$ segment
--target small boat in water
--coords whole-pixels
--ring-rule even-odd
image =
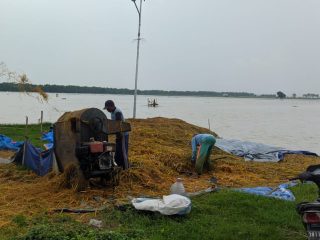
[[[159,105],[160,104],[158,104],[156,99],[148,99],[148,107],[155,107]]]

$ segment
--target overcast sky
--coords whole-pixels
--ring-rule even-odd
[[[141,56],[138,89],[232,91],[244,91],[258,93],[274,93],[280,89],[289,94],[296,93],[300,94],[308,92],[320,93],[320,0],[315,0],[147,0],[143,3],[142,35]],[[8,68],[20,72],[26,72],[33,83],[96,86],[134,89],[135,62],[138,15],[131,0],[0,0],[0,61],[5,62]]]

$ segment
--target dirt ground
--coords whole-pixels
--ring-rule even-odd
[[[120,185],[113,190],[112,188],[91,187],[82,192],[77,193],[72,190],[60,187],[63,175],[48,174],[44,177],[39,177],[29,171],[24,170],[12,164],[0,164],[0,227],[10,223],[13,216],[19,214],[30,216],[36,214],[48,212],[58,208],[75,208],[98,207],[105,205],[127,202],[129,196],[159,196],[169,193],[169,188],[177,177],[182,177],[187,191],[193,192],[205,189],[211,186],[209,180],[212,176],[218,179],[218,186],[228,187],[275,186],[286,181],[303,170],[310,164],[320,164],[320,157],[297,155],[287,155],[284,160],[278,163],[268,163],[246,162],[241,158],[233,156],[216,148],[212,152],[211,159],[214,163],[214,170],[206,172],[198,178],[191,177],[189,173],[193,170],[190,164],[191,152],[190,141],[194,133],[209,133],[208,129],[201,128],[178,119],[154,118],[141,120],[130,120],[133,130],[130,135],[129,146],[129,158],[134,167],[121,173]],[[0,158],[8,157],[12,153],[0,152]],[[86,218],[86,215],[82,215],[78,218]]]

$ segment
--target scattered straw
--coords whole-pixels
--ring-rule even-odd
[[[15,154],[14,152],[5,150],[1,150],[3,151],[0,151],[0,158],[9,159]]]
[[[214,163],[213,171],[204,173],[200,178],[191,178],[188,173],[194,169],[190,166],[191,150],[190,140],[194,134],[208,132],[208,130],[187,123],[177,119],[153,118],[142,120],[130,120],[133,129],[130,135],[129,144],[130,142],[129,156],[132,168],[121,173],[120,185],[115,188],[96,187],[87,189],[81,193],[65,187],[65,175],[56,176],[52,173],[44,177],[39,177],[30,172],[18,170],[14,165],[0,165],[0,226],[7,224],[9,219],[18,214],[24,214],[28,216],[58,208],[80,208],[89,207],[96,208],[106,205],[124,202],[128,202],[128,196],[159,196],[169,193],[169,188],[177,177],[182,177],[187,191],[194,192],[210,187],[209,180],[214,175],[218,180],[218,185],[230,187],[255,186],[275,186],[302,171],[309,165],[319,163],[320,157],[297,155],[287,155],[284,161],[277,163],[246,162],[242,159],[226,153],[214,147],[211,159]],[[87,219],[87,215],[78,220]],[[99,200],[94,196],[98,196]]]

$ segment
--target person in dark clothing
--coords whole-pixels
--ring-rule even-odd
[[[128,154],[129,138],[129,134],[130,133],[126,132],[124,133],[120,133],[116,134],[116,145],[115,160],[117,165],[122,167],[124,169],[128,169],[129,167]],[[122,112],[119,108],[115,106],[114,102],[111,100],[106,100],[104,109],[106,109],[111,115],[111,120],[125,121],[125,119]]]

